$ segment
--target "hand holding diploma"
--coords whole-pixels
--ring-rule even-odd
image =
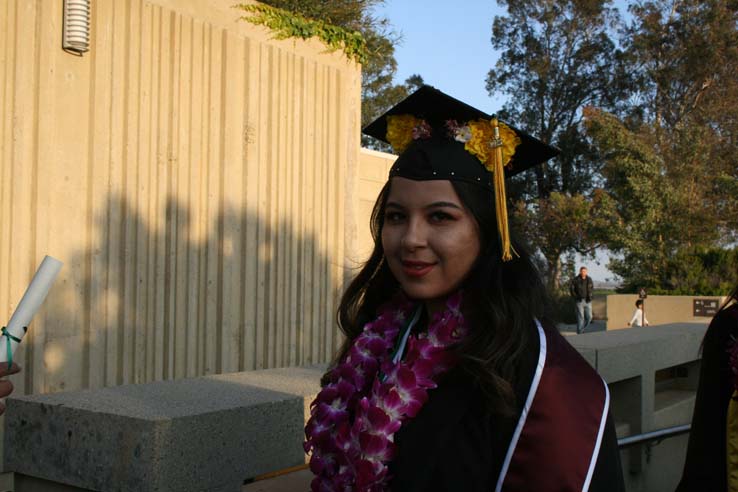
[[[18,373],[20,371],[20,367],[14,363],[8,368],[7,363],[0,363],[0,377],[3,377]],[[13,385],[11,381],[5,380],[0,380],[0,398],[4,398],[8,396],[13,390]],[[5,408],[5,404],[0,400],[0,415],[4,414]]]
[[[17,373],[20,369],[12,360],[16,349],[26,332],[33,317],[45,299],[62,265],[61,262],[47,255],[39,267],[9,321],[7,327],[2,327],[0,338],[0,377],[6,376]],[[12,390],[12,383],[8,381],[0,381],[0,397],[7,396]],[[4,404],[0,408],[0,415],[4,410]]]

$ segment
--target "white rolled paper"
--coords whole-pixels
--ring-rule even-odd
[[[9,321],[6,328],[9,333],[18,339],[22,339],[25,334],[24,327],[28,327],[33,317],[44,301],[63,263],[53,257],[45,256]],[[6,337],[0,337],[0,362],[7,362],[7,344],[9,339],[13,355],[19,343]]]

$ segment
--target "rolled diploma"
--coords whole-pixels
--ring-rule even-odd
[[[63,263],[53,257],[45,256],[9,321],[6,329],[12,335],[21,340],[25,334],[24,327],[28,327],[33,317],[45,299]],[[13,355],[19,343],[6,337],[0,337],[0,362],[7,362],[7,350],[6,345],[9,339]]]

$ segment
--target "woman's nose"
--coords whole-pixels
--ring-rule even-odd
[[[404,232],[402,239],[402,246],[407,249],[413,250],[417,248],[424,247],[427,243],[426,232],[421,222],[417,220],[410,220]]]

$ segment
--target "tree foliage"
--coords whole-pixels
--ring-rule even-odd
[[[277,39],[287,39],[293,37],[298,37],[302,39],[309,39],[313,37],[317,37],[333,50],[342,50],[346,56],[360,63],[365,63],[369,60],[365,40],[359,31],[353,31],[319,20],[309,19],[299,14],[262,4],[242,4],[235,6],[247,13],[242,19],[257,25],[263,25],[276,32]]]
[[[602,243],[601,223],[605,195],[595,190],[599,179],[600,164],[582,126],[583,108],[592,105],[619,112],[630,81],[612,34],[620,18],[608,0],[498,0],[507,10],[507,15],[495,17],[492,32],[492,47],[502,51],[501,56],[486,78],[489,94],[501,93],[510,97],[499,114],[529,133],[561,149],[559,157],[536,167],[533,180],[528,172],[511,182],[510,195],[519,201],[514,213],[530,241],[545,259],[545,269],[549,288],[553,291],[559,286],[562,272],[562,256],[575,253],[590,254]]]
[[[651,293],[656,294],[687,295],[724,295],[733,290],[738,282],[738,249],[697,247],[681,250],[669,261],[662,275],[661,284],[651,289]]]
[[[561,273],[553,265],[573,252],[586,252],[588,246],[605,245],[616,254],[608,266],[624,280],[626,290],[642,286],[673,291],[721,289],[715,271],[725,275],[725,261],[717,268],[705,261],[734,246],[738,235],[738,118],[735,111],[738,101],[738,0],[641,0],[630,3],[630,24],[621,24],[607,0],[526,0],[519,2],[497,1],[508,9],[508,15],[494,20],[492,43],[503,55],[487,78],[489,92],[503,92],[511,97],[503,112],[526,130],[562,148],[561,157],[536,170],[535,185],[515,183],[511,195],[524,198],[525,206],[516,208],[520,222],[534,224],[539,230],[532,240],[546,260],[549,276]],[[586,214],[579,195],[603,213],[610,214],[605,230]],[[711,280],[701,284],[695,280],[702,274]],[[567,201],[555,196],[556,191],[567,194]]]
[[[735,265],[727,260],[714,267],[708,260],[735,243],[738,226],[738,153],[734,109],[738,103],[738,85],[734,75],[738,69],[738,3],[727,1],[657,1],[640,1],[630,7],[634,20],[624,32],[623,42],[639,89],[630,99],[626,118],[618,118],[601,110],[592,109],[587,112],[589,134],[604,165],[602,174],[609,194],[617,204],[617,226],[611,229],[607,245],[620,256],[611,261],[610,268],[625,280],[624,289],[632,291],[641,285],[659,291],[711,293],[728,287],[716,279],[716,271],[729,283],[735,281]]]
[[[495,17],[492,32],[492,46],[502,54],[486,79],[489,94],[501,93],[510,96],[500,114],[529,133],[561,149],[560,156],[536,168],[534,185],[524,190],[529,197],[544,198],[554,191],[576,194],[589,192],[597,173],[597,163],[590,158],[589,147],[581,128],[582,108],[589,105],[611,109],[617,108],[628,80],[620,62],[621,57],[611,36],[611,31],[618,19],[617,11],[609,7],[610,1],[584,0],[498,0],[498,4],[507,7],[507,15]]]
[[[668,258],[679,247],[673,229],[679,227],[670,209],[675,191],[662,173],[663,161],[650,144],[648,136],[630,130],[617,118],[601,110],[590,109],[586,112],[588,130],[605,164],[603,170],[608,192],[615,204],[613,212],[615,218],[609,231],[607,241],[611,250],[623,254],[622,258],[611,260],[610,269],[628,282],[636,282],[632,287],[659,285],[658,272],[663,270]]]
[[[681,191],[681,206],[674,212],[688,219],[684,242],[687,248],[701,243],[707,245],[735,240],[738,227],[738,204],[736,197],[738,174],[738,116],[735,110],[738,104],[738,9],[736,0],[657,0],[639,2],[630,7],[634,20],[625,33],[624,42],[640,89],[634,101],[629,127],[647,128],[652,137],[651,144],[655,152],[664,158],[664,172]]]
[[[694,121],[713,122],[734,133],[736,121],[733,105],[725,103],[738,97],[735,68],[738,57],[738,32],[736,28],[738,3],[734,0],[650,0],[634,2],[629,8],[634,20],[624,31],[623,41],[629,64],[638,82],[635,86],[638,90],[633,100],[633,108],[639,112],[643,120],[651,122],[665,132],[685,127]]]
[[[582,195],[570,195],[553,191],[548,197],[536,200],[529,204],[519,200],[516,206],[514,215],[517,229],[523,232],[528,242],[535,245],[545,260],[545,272],[549,290],[553,293],[562,282],[562,256],[575,252],[585,255],[591,255],[598,246],[602,246],[614,216],[612,210],[615,205],[607,194],[598,189],[589,200]]]

